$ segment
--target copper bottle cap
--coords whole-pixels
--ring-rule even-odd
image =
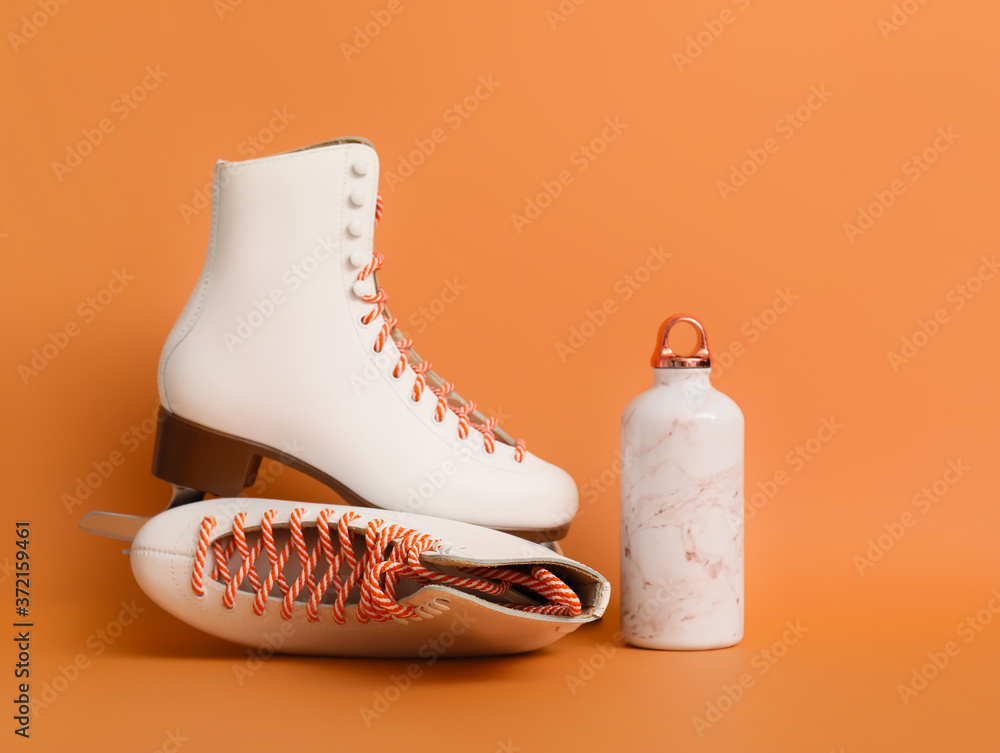
[[[711,368],[711,362],[706,333],[702,324],[692,316],[685,314],[676,314],[665,320],[660,327],[656,347],[651,359],[651,366],[655,368]],[[670,330],[679,322],[687,322],[694,326],[700,337],[699,348],[689,356],[678,356],[671,348],[668,341]]]

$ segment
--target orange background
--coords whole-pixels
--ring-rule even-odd
[[[24,44],[10,39],[41,6],[29,0],[10,0],[2,13],[0,98],[5,104],[0,220],[3,277],[5,526],[26,517],[32,522],[33,692],[37,695],[81,653],[89,664],[33,719],[31,748],[172,751],[178,731],[185,751],[286,749],[306,742],[339,749],[546,750],[840,751],[996,749],[1000,620],[988,608],[998,574],[996,335],[1000,279],[986,280],[958,310],[959,289],[997,249],[994,188],[1000,161],[996,34],[1000,8],[971,0],[907,1],[906,23],[892,30],[892,1],[588,2],[559,18],[559,3],[400,3],[387,26],[355,55],[341,48],[388,3],[245,2],[227,9],[219,3],[69,2]],[[348,133],[369,137],[381,154],[386,216],[375,237],[394,311],[438,369],[540,455],[568,469],[581,486],[582,512],[564,545],[618,583],[618,497],[615,465],[620,411],[651,379],[647,364],[658,324],[674,311],[690,311],[705,321],[714,353],[740,352],[715,380],[747,416],[747,496],[781,470],[787,480],[747,522],[747,636],[737,648],[674,654],[608,647],[618,627],[617,595],[605,619],[532,656],[434,663],[368,728],[360,714],[409,662],[278,657],[239,683],[246,650],[197,633],[152,605],[134,583],[119,544],[77,532],[77,521],[89,509],[153,514],[165,505],[169,488],[149,473],[157,357],[202,265],[210,213],[183,211],[210,179],[214,160],[247,158],[248,138],[269,127],[274,107],[295,115],[259,154],[270,154]],[[270,496],[330,502],[330,491],[288,470],[266,485]],[[903,703],[898,688],[950,640],[960,649],[918,695]],[[64,495],[115,450],[125,459],[91,496],[67,512]],[[447,137],[404,182],[387,187],[387,174],[438,126]],[[565,169],[574,180],[519,233],[512,217]],[[113,127],[72,172],[58,176],[52,165],[106,117]],[[610,297],[618,310],[565,360],[555,349]],[[723,201],[717,184],[771,138],[767,161]],[[862,575],[855,559],[906,514],[915,522]],[[18,369],[73,321],[80,331],[35,377]],[[904,188],[853,243],[843,227],[894,184]],[[947,318],[906,363],[893,367],[888,357],[942,308]],[[699,737],[695,721],[748,672],[753,684]],[[970,469],[933,505],[913,500],[958,460]],[[671,257],[625,300],[624,281],[660,245]],[[452,106],[474,94],[480,75],[500,84],[456,129]],[[142,82],[148,66],[168,74],[123,120],[122,95]],[[95,315],[88,303],[122,267],[135,279]],[[607,117],[628,127],[591,162],[576,151],[601,135]],[[111,643],[99,635],[132,599],[146,610]],[[806,461],[794,459],[826,418],[844,427]],[[788,620],[809,630],[773,664],[761,652],[781,640]],[[812,87],[832,93],[791,128],[778,122],[808,103]],[[449,279],[468,288],[443,310],[434,302]],[[5,640],[2,698],[14,693],[10,639]],[[784,314],[767,313],[779,289],[799,297]],[[14,561],[13,531],[0,536],[0,563]],[[979,630],[967,644],[957,626],[980,612]],[[410,317],[432,303],[441,314],[421,327]],[[708,29],[689,64],[674,58]],[[2,572],[4,603],[14,596],[9,564]],[[926,150],[926,173],[910,160]]]

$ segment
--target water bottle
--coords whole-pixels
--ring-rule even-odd
[[[623,636],[630,645],[655,649],[680,650],[715,649],[734,645],[742,639],[744,628],[744,418],[737,404],[710,384],[711,360],[704,326],[690,315],[674,315],[661,325],[652,361],[654,385],[627,405],[621,420],[621,615]],[[700,338],[697,351],[688,356],[678,356],[667,342],[672,328],[683,321],[694,326]]]

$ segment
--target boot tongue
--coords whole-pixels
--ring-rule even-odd
[[[347,144],[359,144],[367,146],[374,149],[373,143],[362,137],[345,136],[313,144],[286,152],[288,154],[306,151],[338,145]]]

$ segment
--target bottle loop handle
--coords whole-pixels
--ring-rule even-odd
[[[651,359],[652,368],[711,368],[711,359],[705,329],[703,325],[691,315],[685,314],[675,314],[664,321],[660,328],[656,347]],[[671,329],[680,322],[687,322],[694,326],[700,336],[699,345],[696,351],[689,356],[679,356],[671,348],[668,340]]]

